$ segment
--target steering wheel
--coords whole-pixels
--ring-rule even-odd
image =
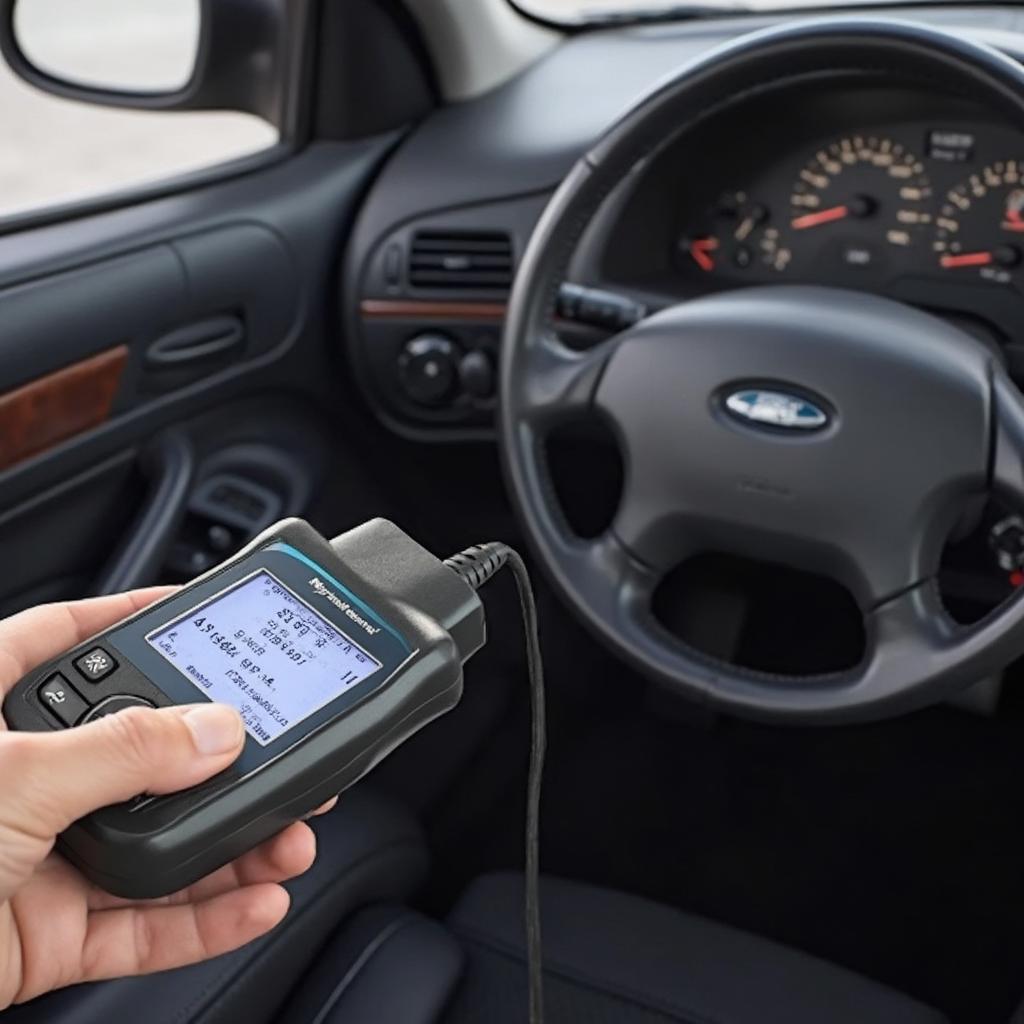
[[[665,83],[617,123],[575,166],[548,205],[526,250],[510,299],[502,358],[500,430],[507,480],[529,540],[563,598],[608,645],[647,676],[690,697],[748,716],[827,721],[880,718],[930,703],[1005,666],[1024,649],[1024,596],[1019,592],[974,626],[955,625],[942,606],[935,580],[943,545],[966,502],[992,492],[1024,508],[1024,402],[993,351],[946,322],[894,301],[846,290],[785,285],[732,291],[670,307],[581,354],[559,341],[554,324],[557,294],[575,248],[595,212],[631,169],[688,126],[772,82],[817,78],[838,72],[884,75],[980,100],[1024,129],[1024,69],[993,49],[915,24],[836,18],[767,30],[719,49]],[[866,650],[858,666],[836,674],[792,677],[754,671],[715,660],[674,638],[652,615],[652,595],[667,572],[701,549],[729,552],[832,576],[852,593],[864,618]],[[563,419],[588,412],[604,415],[618,439],[625,464],[623,496],[611,527],[595,541],[574,536],[559,508],[544,460],[545,437]]]

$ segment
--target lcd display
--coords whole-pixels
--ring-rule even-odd
[[[230,704],[239,710],[249,734],[261,745],[267,745],[382,667],[374,658],[277,580],[270,572],[262,571],[221,593],[175,621],[149,634],[146,641],[211,700]]]

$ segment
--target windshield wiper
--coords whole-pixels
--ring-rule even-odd
[[[660,7],[624,9],[585,8],[578,14],[578,24],[590,26],[609,26],[631,24],[648,24],[652,23],[687,20],[733,13],[743,13],[750,10],[742,4],[725,0],[717,0],[717,2],[699,3],[684,3]]]

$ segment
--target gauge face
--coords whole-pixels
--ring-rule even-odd
[[[977,277],[999,284],[1013,284],[1024,250],[1024,161],[1008,160],[992,163],[948,192],[936,220],[933,247],[940,269],[953,275]]]
[[[911,247],[931,220],[929,204],[931,187],[920,160],[892,139],[852,135],[820,148],[800,171],[790,196],[790,228],[796,232],[812,234],[843,231],[869,237],[888,246]]]
[[[743,271],[759,266],[778,272],[785,270],[791,258],[790,250],[781,242],[779,230],[771,224],[771,214],[768,206],[752,199],[743,191],[724,193],[708,213],[706,229],[682,236],[678,244],[680,258],[687,267],[706,274]]]

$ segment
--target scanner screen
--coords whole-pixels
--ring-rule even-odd
[[[147,642],[211,700],[232,705],[239,710],[249,734],[264,747],[382,667],[379,662],[267,571],[261,571],[211,598],[198,607],[146,636]]]

